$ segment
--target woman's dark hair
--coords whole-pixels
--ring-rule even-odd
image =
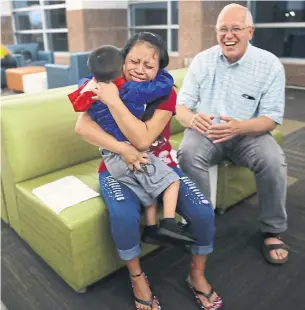
[[[159,52],[159,70],[164,68],[168,65],[169,61],[169,57],[166,46],[162,39],[159,35],[149,32],[140,32],[131,37],[127,42],[122,50],[122,52],[124,59],[125,59],[130,51],[136,43],[141,42],[145,42],[152,46],[154,48]]]
[[[139,42],[143,42],[147,43],[157,50],[159,54],[159,70],[164,69],[168,65],[169,61],[169,57],[167,49],[165,44],[160,35],[149,32],[140,32],[131,37],[127,42],[125,46],[122,50],[123,58],[125,59],[129,53],[132,48]],[[149,104],[142,116],[142,121],[146,121],[150,119],[153,115],[158,106],[170,96],[164,96],[159,98],[153,102]]]

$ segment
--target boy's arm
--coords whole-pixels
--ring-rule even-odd
[[[162,69],[157,75],[155,79],[151,81],[139,82],[129,82],[125,83],[124,88],[120,91],[120,96],[123,101],[131,101],[137,104],[142,104],[144,103],[149,104],[153,102],[157,99],[166,96],[170,94],[173,87],[174,82],[173,78],[166,70]]]
[[[88,80],[75,91],[67,95],[73,107],[76,112],[83,112],[87,111],[90,107],[90,106],[96,101],[91,98],[96,95],[90,90],[94,87],[94,85],[95,82],[91,79],[92,80]]]

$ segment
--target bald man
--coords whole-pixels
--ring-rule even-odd
[[[252,46],[249,42],[252,38],[254,33],[253,19],[251,13],[247,8],[237,4],[229,4],[221,11],[217,19],[216,30],[218,45],[204,51],[195,56],[189,68],[178,96],[177,119],[186,129],[178,154],[178,159],[181,169],[194,181],[204,194],[209,196],[210,192],[208,168],[227,158],[236,164],[250,168],[255,174],[259,199],[260,223],[262,234],[262,252],[264,257],[269,263],[282,264],[288,260],[288,248],[280,238],[280,234],[287,229],[286,198],[287,166],[283,151],[273,138],[270,133],[278,124],[282,124],[285,104],[285,74],[283,66],[277,57],[269,52]]]

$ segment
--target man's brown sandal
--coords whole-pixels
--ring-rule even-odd
[[[289,248],[286,244],[282,243],[278,244],[267,244],[265,243],[265,239],[272,238],[276,238],[279,240],[281,240],[280,234],[278,233],[263,233],[263,237],[262,252],[263,256],[268,263],[273,264],[277,264],[277,265],[286,263],[288,260],[288,254],[285,258],[281,259],[276,259],[271,256],[270,252],[273,250],[277,250],[282,249],[288,252]]]
[[[153,306],[157,306],[158,308],[156,309],[161,310],[161,306],[157,297],[151,291],[152,297],[149,301],[147,301],[137,298],[133,293],[133,297],[136,303],[137,302],[139,304],[150,307],[150,309],[153,309]],[[131,278],[132,278],[136,278],[141,276],[143,275],[147,284],[151,290],[151,287],[147,277],[144,272],[142,272],[140,273],[135,275],[131,275]],[[134,282],[131,280],[132,288],[134,288]],[[137,306],[136,304],[136,309],[138,310],[142,310]]]

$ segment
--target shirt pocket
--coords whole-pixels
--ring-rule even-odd
[[[240,119],[248,119],[253,118],[256,114],[258,107],[259,100],[258,95],[257,93],[246,91],[243,92],[233,93],[232,103],[233,102],[232,108],[233,110],[232,116],[235,118]]]

